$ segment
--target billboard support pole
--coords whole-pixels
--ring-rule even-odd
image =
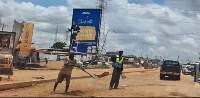
[[[194,70],[196,70],[195,77],[195,82],[199,83],[198,82],[199,74],[199,65],[200,64],[196,65],[196,69]]]
[[[105,8],[106,10],[107,4],[105,0],[97,0],[97,2],[100,1],[100,5],[99,3],[98,8],[102,9],[101,10],[101,16],[100,27],[101,25],[99,32],[100,30],[99,34],[98,38],[99,36],[98,43],[98,53],[100,56],[104,53],[106,53],[106,49],[105,49],[104,45],[106,45],[106,40],[105,27],[104,14],[105,10],[104,12]]]
[[[200,63],[196,65],[196,70],[195,68],[196,71],[194,72],[196,72],[194,77],[194,81],[198,83],[199,81],[198,82],[199,78],[198,80],[199,76],[199,69]],[[200,56],[200,53],[199,54]],[[200,57],[199,58],[200,60]]]

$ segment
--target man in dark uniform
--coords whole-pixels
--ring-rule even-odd
[[[113,87],[114,85],[114,89],[117,89],[119,83],[120,75],[122,74],[123,68],[123,56],[122,58],[123,51],[119,51],[119,55],[117,55],[111,58],[113,62],[112,67],[114,67],[111,80],[110,83],[109,89],[110,91]]]
[[[73,21],[71,28],[72,29],[67,29],[71,32],[71,36],[70,43],[71,45],[72,46],[76,39],[77,34],[80,32],[80,28],[77,24],[76,26],[76,23]],[[70,47],[70,49],[71,48],[73,47]]]

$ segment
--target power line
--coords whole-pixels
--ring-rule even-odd
[[[169,36],[173,36],[186,35],[195,34],[199,34],[200,32],[196,32],[198,33],[189,33],[179,34],[175,34],[161,35],[162,34],[158,35],[138,35],[140,36],[127,35],[122,34],[120,35],[111,35],[109,36],[116,37],[146,37],[159,36],[165,36],[163,37]]]
[[[127,7],[129,7],[129,8],[132,7],[132,4],[128,4],[128,6],[126,7],[122,6],[122,5],[116,5],[112,3],[109,3],[109,5],[114,5],[112,7],[113,9],[113,7],[116,8],[116,6],[118,6],[119,9],[119,6],[120,6],[120,9],[127,9]],[[163,5],[163,7],[166,7],[170,9],[168,10],[173,10],[178,11],[176,10],[180,10],[182,9],[177,9],[173,8],[175,9],[170,8],[167,6]],[[193,10],[188,10],[184,9],[184,11],[200,11],[200,10],[196,10],[192,9]],[[153,9],[159,9],[159,10],[163,8],[150,8]],[[140,11],[146,11],[144,9]],[[139,10],[137,9],[131,9],[134,10]],[[141,4],[141,9],[143,7]],[[177,5],[178,5],[178,4],[177,3]],[[131,6],[129,6],[129,5],[130,5]],[[137,5],[136,4],[136,6],[137,6]],[[199,4],[199,6],[200,6],[200,5]]]
[[[39,11],[35,12],[35,13],[30,13],[30,14],[27,14],[22,16],[30,16],[30,15],[35,15],[36,14],[44,13],[44,10],[38,9]],[[81,4],[85,2],[80,2],[80,1],[76,2],[75,3]],[[57,14],[57,13],[54,13],[54,14]],[[60,12],[58,12],[59,14]],[[72,9],[71,9],[72,10]],[[70,11],[70,10],[69,11]],[[62,11],[61,11],[62,12]],[[23,20],[23,19],[22,20]]]
[[[146,16],[141,16],[131,15],[131,17],[145,18],[150,19],[164,20],[165,20],[164,17],[156,18],[155,18],[151,16],[147,18]],[[122,15],[126,15],[126,16],[131,14],[124,13],[114,12],[110,11],[108,12]],[[184,20],[190,20],[188,19],[183,19],[176,22],[178,22],[191,23],[193,22],[191,22],[181,21]],[[66,18],[68,16],[66,16],[62,17],[54,18],[54,20],[59,19]],[[39,22],[48,22],[46,21],[36,21]],[[173,19],[179,19],[177,18],[170,18]],[[200,23],[195,23],[198,24]]]
[[[56,44],[57,40],[58,28],[58,24],[56,29],[52,29],[55,30],[56,30],[55,36],[55,40],[54,40]]]
[[[161,6],[167,6],[167,5],[186,5],[186,4],[181,4],[181,2],[180,3],[171,3],[171,4],[167,3],[167,4],[163,4],[164,5],[158,4],[158,3],[144,3],[144,4],[139,4],[140,5],[156,4]],[[196,4],[192,4],[191,3],[189,4],[190,6],[200,6],[200,4],[198,4],[196,3]],[[127,4],[132,5],[135,4],[135,5],[138,5],[137,3],[133,2],[133,3],[126,2]],[[117,1],[117,3],[124,2],[124,1]],[[109,0],[107,0],[111,2],[111,4],[113,4],[112,1]],[[114,0],[113,1],[114,1]],[[192,1],[192,0],[191,0]],[[199,2],[200,3],[200,2]],[[187,5],[188,5],[188,4]]]
[[[73,10],[74,9],[69,9],[71,10],[62,11],[54,13],[47,14],[39,16],[40,17],[44,17],[48,18],[48,16],[61,14],[67,12],[72,12]],[[39,18],[37,17],[33,18],[25,19],[17,19],[19,20],[23,20],[27,21]],[[90,4],[82,6],[83,8],[84,6],[87,7],[89,5],[98,4],[96,3],[90,3]],[[38,12],[38,15],[40,13],[44,13],[44,11],[40,11],[42,12]],[[81,2],[80,3],[81,5]],[[82,3],[83,3],[83,2],[82,1]],[[27,16],[28,16],[28,15],[27,14]],[[16,18],[16,17],[15,16],[15,18]]]
[[[131,15],[126,13],[119,13],[119,12],[106,11],[110,13],[113,13],[109,15],[113,15],[113,14],[120,14],[120,15],[123,15],[128,17],[129,16],[129,17],[137,17],[137,18],[143,18],[143,19],[156,19],[156,20],[164,20],[164,21],[170,21],[161,17],[161,18],[155,18],[156,17],[148,16],[147,18],[146,16],[137,16],[137,15]],[[178,20],[175,21],[175,20],[173,20],[173,22],[181,22],[181,23],[194,23],[194,24],[200,24],[200,23],[194,23],[194,22],[186,22],[186,21],[183,21],[184,19],[183,20],[180,20],[178,21]],[[172,17],[171,19],[173,19]],[[129,15],[127,16],[127,15]],[[175,18],[174,19],[175,19]]]
[[[58,13],[62,13],[67,12],[65,11],[63,12],[58,12],[57,15]],[[55,15],[57,13],[53,13],[52,15]],[[142,17],[138,16],[136,17],[140,17],[140,18]],[[53,19],[57,19],[59,18],[55,18]],[[63,17],[61,18],[66,18],[64,17]],[[182,20],[187,20],[185,19],[184,19]],[[189,22],[188,22],[186,23],[191,23]],[[47,15],[51,15],[51,14],[50,14]],[[33,17],[32,19],[34,19]],[[177,17],[176,19],[178,19]],[[43,22],[45,22],[44,20]],[[115,13],[115,12],[114,11],[114,13]],[[121,13],[120,12],[120,14],[121,14]],[[127,14],[126,13],[126,15],[127,15]],[[36,19],[36,18],[35,17],[35,19]],[[162,19],[163,21],[163,18]],[[29,18],[29,20],[30,20],[30,19]]]
[[[42,10],[36,13],[40,13],[41,12],[42,14]],[[84,3],[79,1],[78,1],[77,3]],[[54,14],[52,15],[56,14],[58,13],[52,13]],[[128,8],[123,8],[126,9]],[[123,9],[122,7],[121,9]],[[132,8],[131,10],[133,10]],[[138,10],[137,8],[136,10]],[[58,14],[59,13],[60,13],[59,11]],[[48,15],[50,15],[49,13]],[[34,19],[33,17],[32,19]],[[91,5],[91,4],[90,3],[90,5]],[[62,13],[63,12],[61,12],[61,13]],[[37,16],[37,18],[38,18],[38,17]],[[35,17],[35,19],[36,19],[36,18]],[[29,18],[29,20],[30,20],[30,19]]]

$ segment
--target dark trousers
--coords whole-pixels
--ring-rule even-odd
[[[119,71],[115,69],[113,69],[112,77],[110,83],[110,88],[111,86],[113,89],[113,85],[115,89],[116,88],[118,87],[120,77],[121,71]]]

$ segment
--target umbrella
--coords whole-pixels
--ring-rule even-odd
[[[35,51],[36,49],[31,43],[30,50],[31,51]],[[21,50],[20,49],[21,44],[18,44],[15,49],[17,50]]]

